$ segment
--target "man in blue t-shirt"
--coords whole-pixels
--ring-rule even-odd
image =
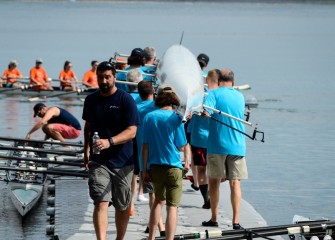
[[[97,78],[99,90],[86,97],[82,117],[85,121],[84,134],[84,164],[89,170],[89,188],[90,196],[94,202],[94,207],[93,220],[97,239],[106,239],[107,235],[108,220],[108,208],[111,202],[115,208],[115,218],[117,233],[116,239],[124,239],[129,219],[129,207],[131,196],[131,182],[133,175],[133,145],[132,140],[135,136],[139,119],[137,108],[133,98],[127,93],[122,90],[117,89],[115,85],[115,79],[116,71],[113,65],[109,62],[101,62],[97,68]],[[94,132],[98,133],[100,138],[94,142],[91,140]]]
[[[210,220],[202,222],[202,226],[218,226],[218,214],[219,192],[220,183],[222,179],[228,179],[230,184],[232,204],[233,214],[233,229],[241,229],[239,222],[239,214],[242,195],[241,191],[240,180],[248,178],[247,168],[245,160],[246,145],[245,142],[245,136],[241,133],[219,122],[212,120],[210,123],[207,148],[207,173],[209,177],[210,197],[212,216]],[[244,126],[241,122],[223,115],[219,114],[207,109],[206,106],[219,110],[240,119],[244,119],[244,113],[245,103],[243,95],[238,91],[233,88],[234,84],[234,74],[230,69],[225,69],[219,77],[219,88],[210,91],[204,103],[205,107],[205,113],[210,114],[214,118],[244,133]]]

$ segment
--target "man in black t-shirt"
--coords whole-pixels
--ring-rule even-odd
[[[108,208],[112,203],[115,208],[115,218],[117,234],[116,239],[124,239],[129,219],[129,208],[131,196],[131,183],[133,172],[133,144],[132,139],[136,136],[137,125],[139,125],[139,116],[135,102],[129,94],[115,86],[115,79],[116,72],[114,66],[109,62],[103,62],[98,65],[97,72],[97,78],[99,90],[86,97],[82,117],[85,121],[84,134],[84,164],[89,170],[89,187],[90,195],[95,204],[93,216],[93,220],[97,239],[107,239],[108,215]],[[97,132],[100,138],[93,143],[92,138],[94,132]],[[93,150],[100,152],[99,154],[94,154]]]

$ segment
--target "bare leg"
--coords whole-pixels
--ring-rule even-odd
[[[233,218],[232,223],[239,223],[239,218],[240,208],[242,196],[240,182],[240,180],[230,180],[229,183],[230,183],[231,195],[231,201],[233,212]]]
[[[156,228],[161,217],[162,208],[164,204],[164,201],[158,201],[160,200],[155,199],[151,208],[150,214],[149,227],[149,235],[148,240],[154,240],[155,238]]]
[[[129,215],[132,216],[134,215],[134,210],[135,206],[134,208],[135,196],[136,195],[135,192],[136,192],[137,180],[136,182],[137,175],[134,174],[132,179],[131,188],[131,196],[132,194],[131,198],[130,207]]]
[[[61,142],[65,142],[65,140],[61,134],[59,132],[55,131],[52,124],[48,124],[44,126],[43,127],[42,129],[43,131],[46,135],[46,139],[49,138],[50,138],[61,141]]]
[[[211,220],[214,222],[218,222],[218,210],[220,191],[220,183],[221,179],[213,178],[209,177],[210,195],[211,211],[212,215]]]
[[[108,218],[108,206],[109,202],[99,202],[95,204],[94,208],[93,217],[93,221],[96,234],[97,240],[106,240],[107,238]]]
[[[162,214],[159,219],[158,226],[158,228],[160,232],[165,231],[165,227],[162,219]],[[151,209],[155,200],[155,194],[153,193],[149,193],[149,208]]]
[[[127,209],[123,211],[117,210],[115,208],[115,220],[117,233],[116,240],[123,240],[126,233],[127,228],[129,220],[129,210]]]
[[[167,206],[167,210],[166,225],[166,240],[173,240],[176,230],[177,220],[177,216],[178,208],[173,206]]]

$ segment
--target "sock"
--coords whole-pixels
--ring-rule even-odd
[[[204,184],[206,185],[199,185],[200,190],[204,200],[204,204],[205,203],[209,201],[208,190],[208,184]]]

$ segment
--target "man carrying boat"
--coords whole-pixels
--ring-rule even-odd
[[[18,83],[18,78],[22,78],[22,74],[21,73],[18,69],[17,66],[18,64],[16,60],[11,60],[8,66],[8,69],[5,70],[1,78],[6,81],[4,82],[6,83],[2,83],[2,87],[12,87],[17,88],[15,87],[20,87],[23,85],[20,83]]]
[[[26,134],[26,139],[30,139],[31,134],[41,128],[45,134],[45,140],[51,138],[63,142],[67,139],[74,139],[80,136],[81,131],[81,127],[79,121],[70,113],[66,110],[62,108],[53,106],[53,107],[48,108],[45,104],[41,103],[37,103],[34,107],[34,117],[38,116],[42,119],[35,124],[31,130]]]
[[[47,74],[45,70],[42,66],[43,60],[39,58],[39,59],[36,60],[35,65],[30,71],[30,85],[32,85],[34,90],[42,90],[40,89],[47,90],[53,90],[52,85],[51,87],[48,83],[48,78]]]
[[[245,157],[246,147],[244,131],[244,125],[240,122],[209,110],[205,109],[204,114],[208,116],[211,115],[207,146],[207,173],[209,177],[210,199],[211,209],[212,215],[210,220],[202,222],[202,226],[207,226],[218,227],[218,210],[220,183],[222,179],[228,179],[231,192],[231,201],[233,212],[233,229],[241,229],[239,222],[239,215],[242,196],[240,182],[241,179],[247,179],[248,175]],[[240,119],[244,119],[244,113],[245,103],[243,95],[238,91],[233,88],[234,84],[234,74],[230,69],[222,70],[222,74],[219,78],[219,88],[210,91],[204,102],[204,105],[214,108]],[[232,127],[238,130],[240,131],[235,131]],[[223,122],[223,124],[217,121]]]
[[[90,196],[94,203],[93,221],[97,239],[104,240],[107,238],[108,219],[108,208],[112,203],[115,209],[116,237],[117,240],[124,239],[129,220],[129,213],[131,194],[131,184],[133,173],[133,144],[132,140],[135,136],[139,119],[137,108],[134,100],[129,94],[115,86],[116,74],[115,68],[111,63],[106,61],[99,64],[97,68],[97,78],[99,86],[99,90],[87,96],[85,100],[82,118],[85,120],[84,135],[84,164],[89,170],[89,180],[88,180]],[[100,139],[93,141],[92,137],[96,131],[99,135]]]

